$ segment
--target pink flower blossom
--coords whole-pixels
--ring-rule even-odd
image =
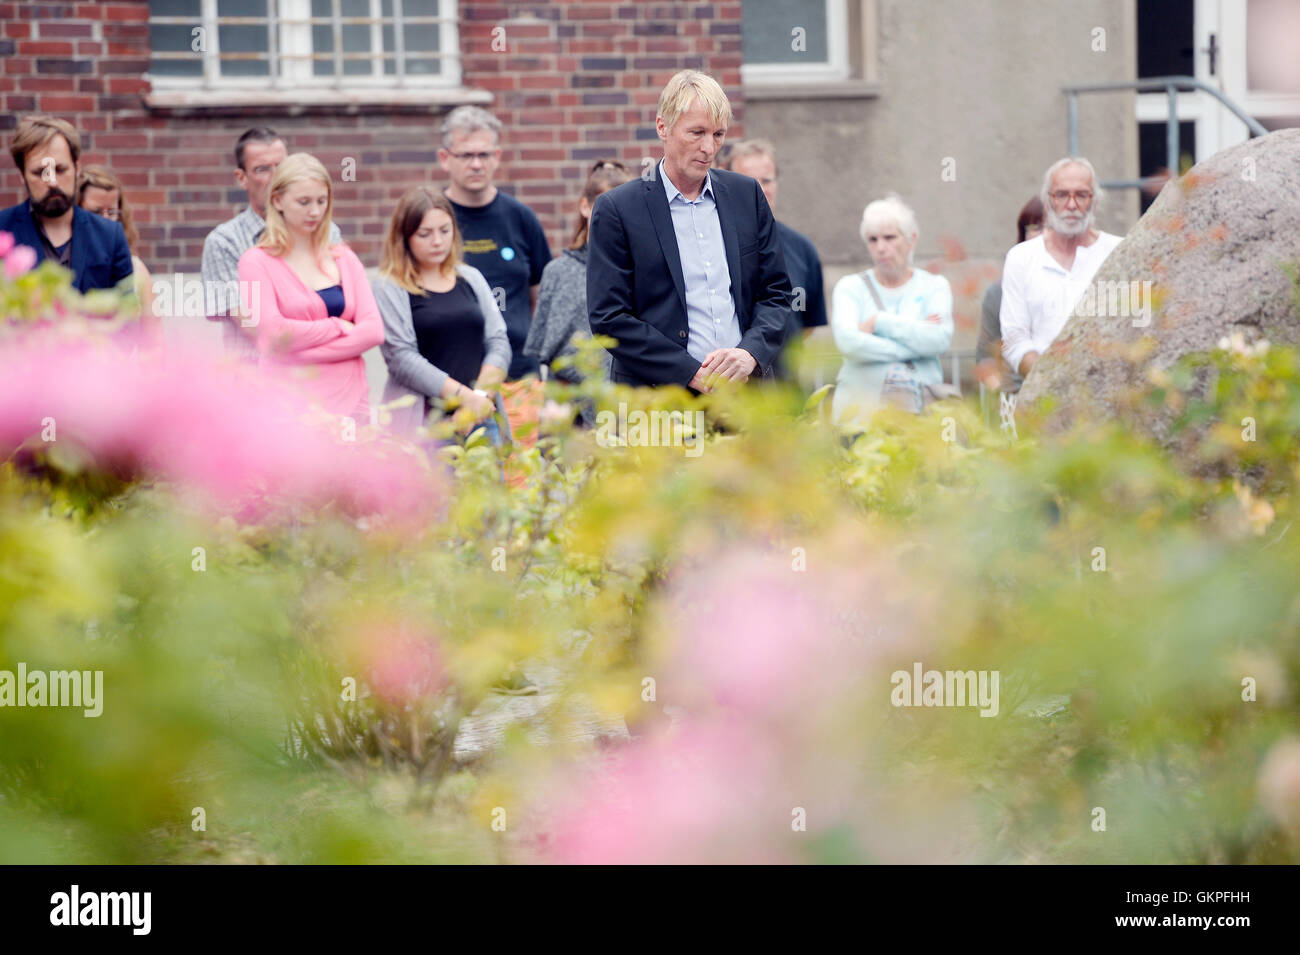
[[[32,269],[36,262],[36,253],[34,249],[24,245],[15,245],[4,257],[4,270],[7,278],[11,280],[16,279]]]
[[[815,707],[868,681],[868,670],[902,642],[911,639],[912,624],[897,603],[905,592],[894,573],[832,554],[826,546],[815,571],[795,570],[789,556],[748,549],[686,562],[674,570],[661,620],[673,653],[667,678],[658,681],[665,700],[691,705],[704,697],[755,718],[782,723],[791,712]],[[888,688],[885,676],[872,689]]]
[[[14,247],[15,243],[13,235],[10,232],[0,231],[0,258],[6,257]]]
[[[200,491],[215,505],[244,519],[261,520],[294,505],[335,506],[351,516],[386,515],[408,527],[419,527],[436,513],[442,499],[439,479],[415,449],[387,440],[351,439],[348,424],[329,415],[313,425],[300,395],[265,371],[225,364],[199,353],[170,353],[166,359],[128,356],[102,342],[58,340],[59,327],[9,340],[0,352],[0,454],[7,454],[23,442],[65,441],[87,452],[97,465],[142,478],[157,478]]]
[[[389,706],[401,706],[438,694],[446,685],[448,680],[438,641],[431,634],[419,632],[409,625],[395,621],[379,621],[368,626],[358,636],[357,645],[354,649],[361,671],[376,697]]]
[[[546,834],[547,855],[556,862],[575,864],[783,863],[799,861],[804,844],[791,829],[791,797],[777,775],[771,756],[745,731],[727,724],[688,728],[664,741],[620,752],[575,790],[557,795],[552,801],[561,808],[552,818]]]

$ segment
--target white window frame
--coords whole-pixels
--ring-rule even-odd
[[[827,61],[806,64],[792,63],[741,63],[742,84],[746,86],[775,87],[804,84],[818,84],[844,82],[850,79],[851,71],[848,29],[848,0],[824,0],[826,11],[827,37]]]
[[[1247,3],[1243,0],[1223,0],[1221,9],[1223,84],[1224,92],[1256,120],[1294,117],[1300,115],[1300,94],[1255,90],[1249,87],[1247,64]],[[1233,118],[1230,125],[1230,135],[1224,137],[1226,146],[1245,141],[1249,136],[1243,124]]]
[[[404,17],[401,0],[393,0],[392,18],[382,18],[381,0],[370,0],[370,17],[358,18],[342,17],[339,0],[334,0],[330,18],[311,18],[311,0],[268,0],[268,15],[258,18],[218,17],[217,0],[201,0],[200,24],[187,17],[150,17],[150,25],[203,26],[206,37],[202,77],[185,77],[145,74],[154,91],[184,93],[201,91],[230,92],[267,91],[272,95],[298,91],[319,93],[359,89],[402,91],[460,89],[462,78],[458,16],[456,0],[438,0],[436,17]],[[251,21],[255,24],[264,20],[268,31],[268,53],[248,55],[266,57],[271,76],[221,76],[218,26]],[[443,66],[439,74],[406,74],[403,23],[439,23],[444,47],[434,54]],[[343,53],[339,48],[342,25],[355,25],[358,21],[371,27],[371,52]],[[335,50],[317,53],[312,50],[312,27],[331,20],[335,37]],[[371,74],[342,74],[343,60],[371,59]],[[394,51],[383,52],[383,21],[390,19],[394,28]],[[333,59],[335,72],[326,76],[314,75],[313,62]],[[179,59],[196,54],[151,51],[152,56],[162,59]],[[394,74],[384,73],[384,57],[390,57],[396,65]]]

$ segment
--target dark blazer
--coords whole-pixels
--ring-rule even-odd
[[[605,193],[596,200],[590,219],[586,292],[592,333],[613,338],[611,380],[634,385],[690,384],[701,364],[687,353],[688,323],[682,266],[667,198],[657,163],[647,178],[630,181]],[[714,168],[710,173],[725,246],[734,303],[742,336],[738,344],[757,360],[756,376],[772,376],[774,362],[781,349],[792,304],[792,293],[774,219],[756,179]]]
[[[72,233],[71,266],[74,287],[83,293],[92,289],[111,289],[133,272],[130,250],[121,224],[75,206]],[[29,202],[0,210],[0,231],[11,232],[17,244],[31,246],[36,251],[38,264],[47,258]]]

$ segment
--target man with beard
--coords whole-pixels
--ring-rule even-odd
[[[1014,246],[1007,255],[1004,267],[1000,313],[1004,355],[1009,365],[1024,377],[1060,332],[1100,266],[1122,238],[1094,229],[1095,215],[1102,193],[1093,167],[1086,159],[1068,157],[1055,162],[1046,172],[1040,197],[1045,213],[1045,229],[1039,236]]]
[[[16,242],[35,249],[38,264],[49,257],[73,272],[73,286],[83,293],[92,289],[107,289],[132,276],[132,259],[122,224],[87,211],[75,204],[80,142],[76,130],[66,121],[42,115],[24,117],[18,124],[11,146],[11,155],[24,180],[29,199],[16,206],[0,211],[0,231],[11,232]]]

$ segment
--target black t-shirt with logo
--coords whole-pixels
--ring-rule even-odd
[[[463,239],[465,262],[483,274],[502,309],[512,350],[512,358],[508,376],[511,380],[538,373],[539,366],[536,358],[524,355],[523,349],[531,322],[530,287],[540,283],[543,269],[552,257],[545,234],[537,217],[525,204],[499,190],[492,202],[482,207],[468,207],[452,202]]]

